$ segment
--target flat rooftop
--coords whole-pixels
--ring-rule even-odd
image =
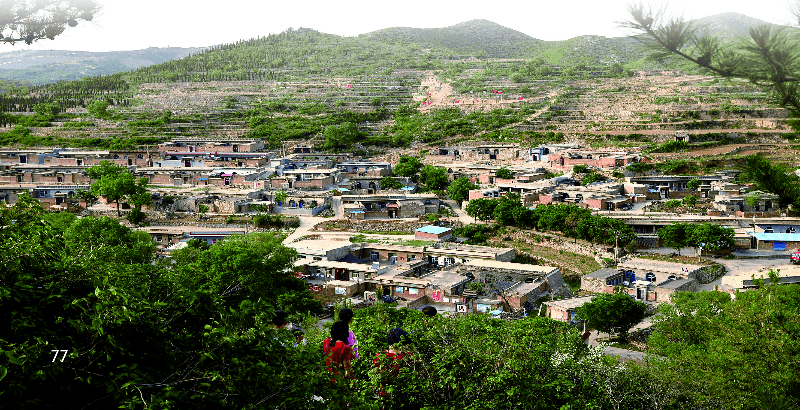
[[[544,305],[558,308],[564,310],[572,310],[583,305],[584,304],[591,301],[594,296],[585,296],[583,297],[578,297],[574,298],[557,300],[544,302]]]
[[[704,265],[699,265],[679,263],[658,260],[639,258],[633,258],[618,264],[618,269],[626,269],[646,271],[652,271],[680,275],[685,275],[703,269]]]
[[[469,278],[454,271],[448,271],[441,270],[432,272],[421,277],[423,279],[430,281],[434,285],[438,286],[441,288],[450,288],[470,280]]]

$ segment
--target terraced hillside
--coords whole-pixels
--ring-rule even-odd
[[[167,140],[176,136],[225,137],[243,136],[263,139],[272,149],[314,140],[322,149],[357,151],[365,155],[426,144],[464,143],[470,141],[518,142],[525,145],[570,141],[590,145],[622,145],[651,150],[680,131],[693,135],[693,149],[747,142],[775,143],[796,138],[789,129],[785,111],[771,103],[766,89],[737,80],[720,81],[711,77],[672,70],[635,70],[614,60],[614,56],[586,50],[608,48],[601,39],[585,38],[570,40],[563,51],[593,57],[575,61],[554,54],[532,58],[487,58],[489,46],[500,47],[498,36],[517,38],[510,30],[483,20],[440,30],[430,44],[394,41],[390,35],[409,36],[406,31],[387,31],[357,38],[344,38],[303,29],[217,47],[195,55],[125,73],[33,87],[14,87],[0,97],[0,145],[22,147],[57,145],[112,148],[125,148]],[[491,29],[477,51],[443,41],[443,36],[471,29],[471,24]],[[531,51],[542,45],[530,41]]]

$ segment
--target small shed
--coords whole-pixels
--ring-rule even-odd
[[[801,240],[801,233],[761,233],[757,232],[752,234],[754,238],[755,248],[759,250],[766,250],[781,251],[797,249]]]
[[[433,225],[428,225],[419,228],[415,230],[415,239],[421,240],[425,240],[446,241],[452,238],[453,234],[452,228],[435,226]]]

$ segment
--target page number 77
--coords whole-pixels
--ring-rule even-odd
[[[61,360],[62,363],[66,357],[68,350],[51,350],[51,352],[55,352],[54,357],[52,362],[55,362],[58,356],[62,351],[63,353]]]

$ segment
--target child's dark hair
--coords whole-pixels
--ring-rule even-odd
[[[339,320],[348,323],[354,316],[353,310],[349,308],[342,308],[339,312]]]
[[[400,328],[392,328],[388,333],[388,344],[393,345],[400,342],[403,346],[410,344],[411,340],[409,337],[409,333]]]
[[[273,325],[277,326],[281,326],[287,323],[286,320],[288,316],[288,315],[285,311],[281,310],[277,310],[276,312],[275,310],[275,315],[272,319],[272,321]]]
[[[335,322],[331,328],[329,346],[334,347],[338,339],[346,343],[348,339],[349,335],[349,328],[346,322],[340,321]]]

